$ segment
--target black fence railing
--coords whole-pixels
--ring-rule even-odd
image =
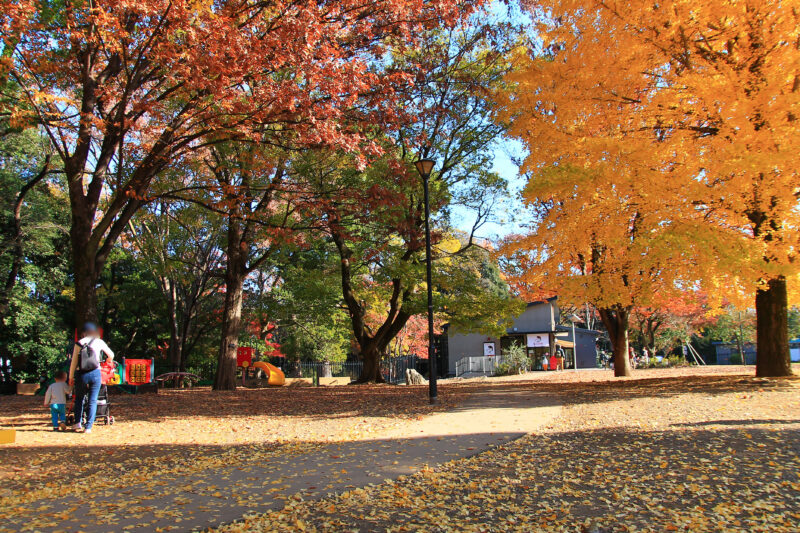
[[[363,361],[328,362],[314,362],[304,361],[297,363],[286,363],[283,359],[272,362],[284,371],[287,377],[295,377],[299,375],[306,378],[312,378],[315,374],[319,377],[346,377],[353,381],[357,380],[363,371]],[[414,355],[388,358],[381,361],[381,372],[385,380],[390,383],[401,383],[405,382],[406,369],[415,369],[427,377],[428,364],[426,359],[421,359]],[[209,361],[201,364],[188,365],[186,371],[200,376],[203,383],[213,380],[216,369],[216,362]],[[156,364],[156,375],[172,370],[167,364],[161,365]]]
[[[313,377],[315,374],[320,377],[348,377],[353,381],[357,380],[362,373],[363,361],[351,361],[335,363],[331,362],[309,362],[305,361],[300,363],[300,369],[303,377]],[[420,360],[415,356],[406,356],[381,360],[381,372],[385,380],[390,383],[404,383],[407,369],[418,369]]]

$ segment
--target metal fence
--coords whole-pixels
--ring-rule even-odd
[[[350,361],[337,363],[315,362],[310,362],[304,361],[299,363],[303,377],[310,377],[316,375],[320,377],[348,377],[354,382],[360,376],[363,369],[363,361]],[[390,383],[401,383],[405,381],[405,374],[407,369],[417,369],[419,365],[419,359],[415,356],[400,357],[381,360],[381,372],[385,380]]]
[[[401,383],[405,382],[406,370],[411,369],[417,370],[419,367],[420,359],[416,356],[407,356],[403,357],[392,358],[382,361],[381,370],[385,380],[390,383]],[[427,365],[427,360],[424,361]]]
[[[502,356],[478,356],[474,357],[465,357],[456,362],[456,378],[465,374],[471,374],[494,375],[497,368],[502,362]]]
[[[353,362],[330,363],[322,362],[310,362],[304,361],[299,363],[303,377],[310,377],[316,375],[322,377],[349,377],[352,381],[358,378],[363,368],[363,363],[359,361]]]
[[[335,363],[313,362],[304,361],[299,363],[303,378],[313,377],[315,373],[320,377],[348,377],[354,381],[360,376],[363,369],[363,361],[350,361]],[[389,358],[381,361],[381,372],[385,380],[390,383],[405,383],[405,374],[407,369],[420,369],[420,361],[424,362],[423,367],[427,370],[427,360],[420,360],[417,356],[412,355],[403,357]],[[187,367],[186,371],[198,375],[204,380],[213,380],[216,368],[216,362],[208,362],[203,364]],[[297,363],[280,364],[283,362],[278,360],[277,366],[281,367],[288,377],[295,374]],[[161,372],[157,370],[157,374],[171,371],[170,365],[164,365]]]

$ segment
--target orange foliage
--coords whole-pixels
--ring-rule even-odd
[[[762,308],[763,347],[770,360],[782,360],[775,368],[758,367],[759,375],[788,374],[788,346],[785,334],[786,278],[796,278],[800,270],[794,256],[798,248],[800,141],[797,125],[800,108],[800,11],[795,1],[684,0],[613,2],[597,0],[526,1],[542,37],[542,49],[517,51],[518,70],[509,79],[512,89],[498,97],[502,117],[512,122],[511,132],[527,143],[530,153],[523,168],[533,176],[523,195],[537,209],[533,233],[508,244],[503,251],[518,259],[517,280],[535,288],[563,290],[568,298],[595,302],[599,308],[627,309],[651,305],[702,283],[711,298],[756,292],[756,308]]]

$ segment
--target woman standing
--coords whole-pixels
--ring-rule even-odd
[[[70,378],[69,383],[75,386],[75,424],[72,428],[77,431],[82,429],[82,419],[85,407],[87,411],[87,420],[84,433],[90,433],[95,420],[98,396],[102,383],[100,365],[102,352],[106,354],[109,361],[113,361],[114,353],[99,336],[99,331],[96,325],[90,322],[84,325],[82,337],[74,346],[69,374]],[[84,399],[88,396],[87,405],[84,407]]]

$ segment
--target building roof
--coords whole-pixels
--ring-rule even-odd
[[[534,306],[552,302],[557,300],[559,296],[553,296],[553,297],[545,299],[527,303],[527,307],[532,307]]]
[[[604,332],[597,330],[582,328],[576,326],[575,329],[576,332],[580,331],[590,333],[597,335],[602,335]],[[573,326],[560,325],[556,325],[556,331],[571,331]]]

